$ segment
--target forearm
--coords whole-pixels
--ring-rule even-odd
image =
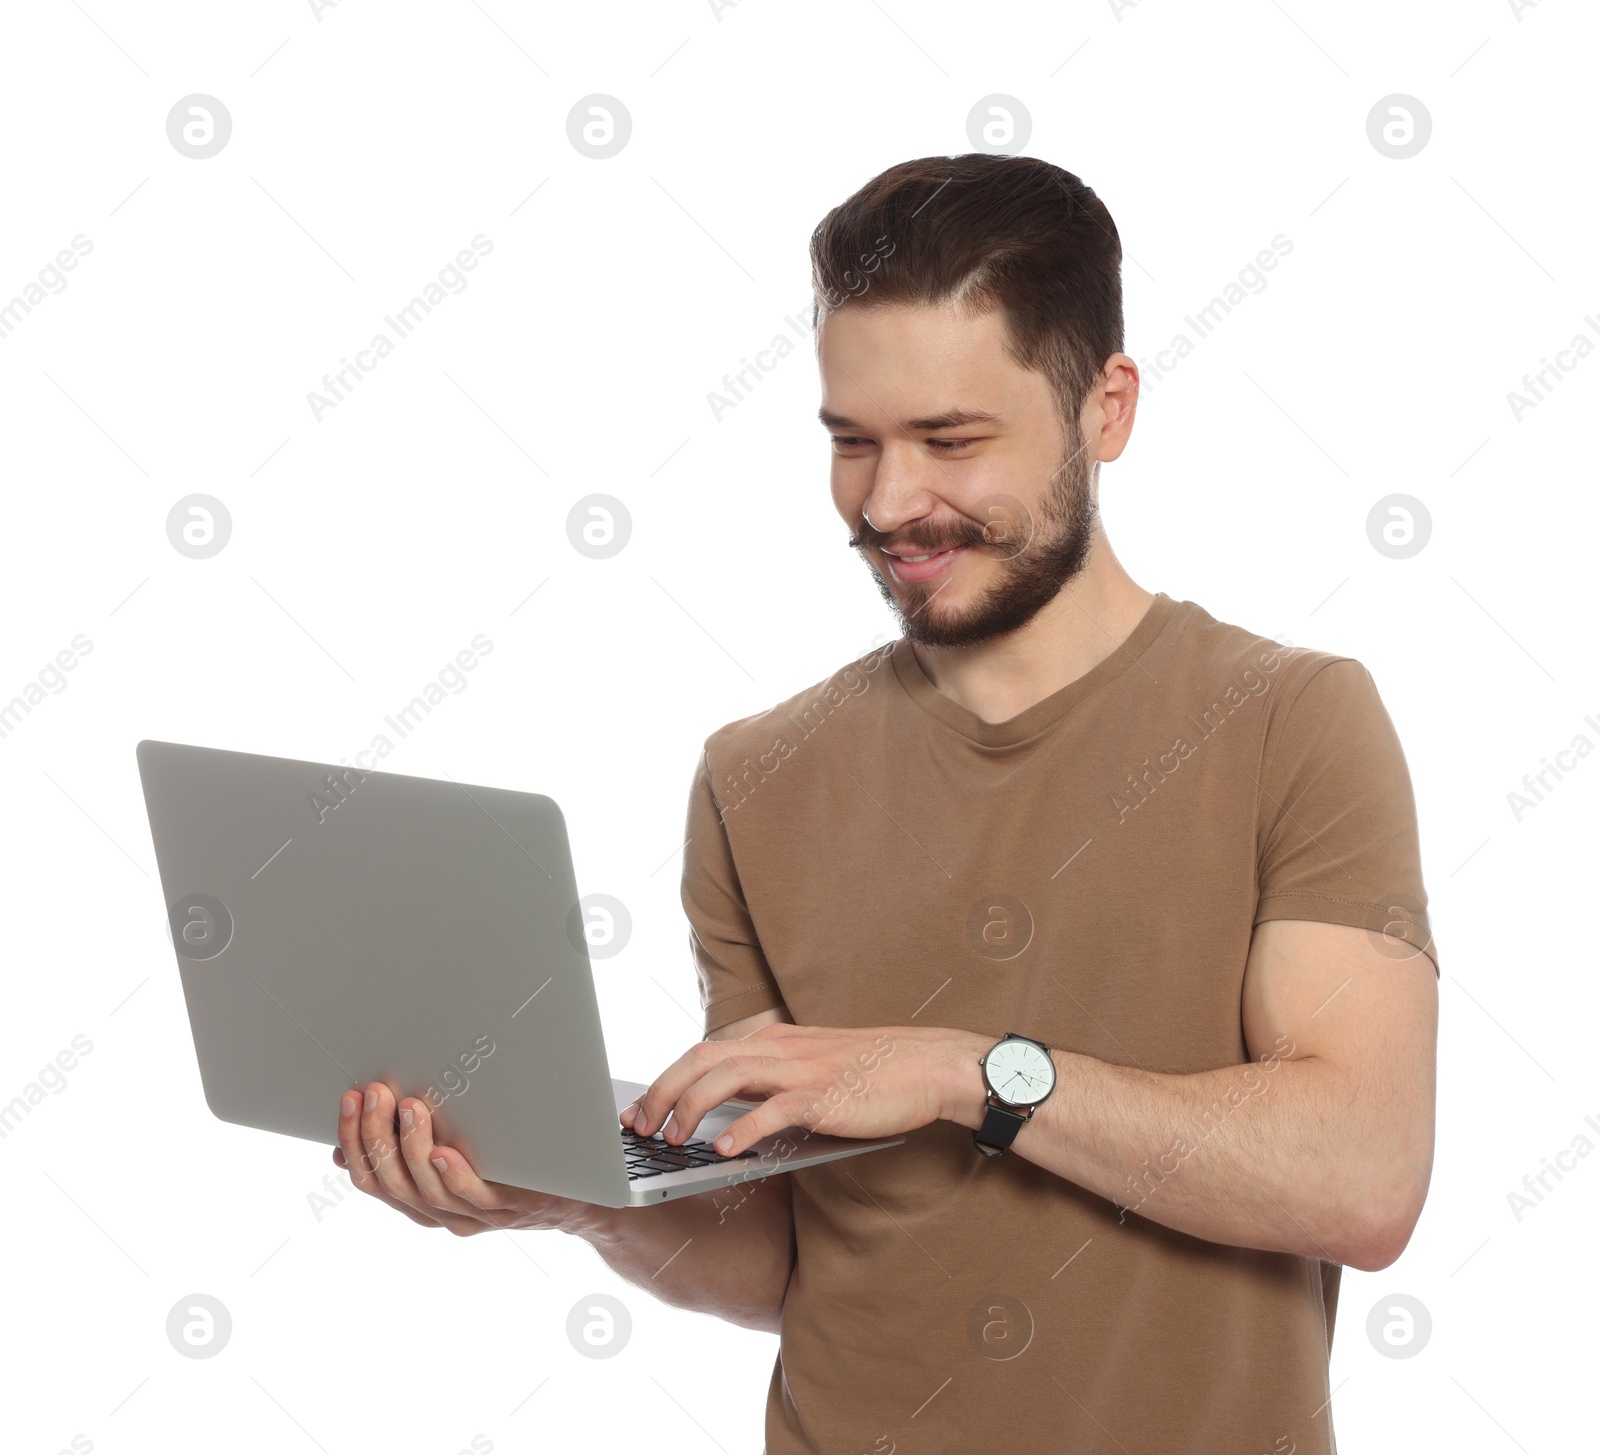
[[[1391,1145],[1397,1133],[1367,1111],[1337,1069],[1313,1056],[1290,1061],[1281,1057],[1190,1075],[1152,1073],[1057,1050],[1058,1086],[1015,1137],[1012,1152],[1113,1201],[1123,1210],[1210,1241],[1300,1254],[1359,1267],[1384,1266],[1400,1251],[1386,1246],[1407,1193],[1389,1169],[1415,1164],[1417,1149]],[[971,1037],[956,1061],[971,1064],[962,1089],[948,1107],[948,1118],[975,1130],[981,1123],[985,1093],[976,1060],[987,1048],[983,1037]]]
[[[777,1175],[649,1207],[616,1209],[586,1207],[566,1229],[590,1243],[613,1271],[629,1282],[674,1306],[710,1314],[742,1327],[778,1333],[782,1307],[794,1261],[792,1210],[788,1175]]]

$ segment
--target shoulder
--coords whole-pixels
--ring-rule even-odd
[[[846,663],[824,678],[796,692],[763,711],[722,725],[705,739],[705,755],[715,780],[718,769],[728,773],[747,760],[787,757],[802,741],[827,728],[831,737],[868,729],[882,716],[883,687],[893,684],[892,641]],[[855,725],[850,730],[842,727],[847,721]]]
[[[1264,804],[1281,806],[1282,795],[1317,784],[1354,802],[1358,795],[1381,789],[1400,803],[1406,770],[1399,737],[1372,675],[1364,663],[1349,654],[1293,644],[1284,636],[1270,637],[1217,620],[1189,602],[1192,611],[1183,658],[1186,685],[1203,703],[1191,717],[1203,733],[1232,718],[1253,720],[1253,755],[1258,786],[1265,790]]]
[[[1183,615],[1175,646],[1187,686],[1205,696],[1267,698],[1270,704],[1269,719],[1285,716],[1314,683],[1317,696],[1369,691],[1372,678],[1360,661],[1345,654],[1297,644],[1281,633],[1273,637],[1217,618],[1191,601],[1181,603]]]

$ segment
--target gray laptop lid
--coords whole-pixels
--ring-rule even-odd
[[[137,745],[138,762],[206,1100],[221,1119],[334,1145],[339,1096],[374,1078],[435,1104],[436,1141],[460,1148],[483,1178],[615,1206],[627,1201],[627,1180],[564,820],[557,803],[543,795],[149,740]]]

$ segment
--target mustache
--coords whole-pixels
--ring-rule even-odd
[[[980,546],[994,544],[986,535],[983,525],[973,522],[943,528],[937,532],[913,529],[896,539],[898,549],[914,554],[933,553],[959,546]],[[864,525],[852,534],[847,543],[850,549],[856,550],[871,546],[882,551],[892,536]]]

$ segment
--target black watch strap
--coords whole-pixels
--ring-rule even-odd
[[[988,1104],[985,1116],[980,1128],[972,1133],[975,1144],[984,1155],[995,1158],[1011,1146],[1020,1129],[1031,1117],[1033,1108],[1029,1107],[1026,1113],[996,1105],[991,1098]]]

